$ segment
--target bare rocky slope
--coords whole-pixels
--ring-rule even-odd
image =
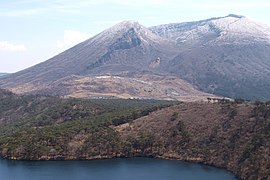
[[[198,91],[189,91],[188,96],[201,98],[212,95],[199,92],[202,91],[222,96],[237,98],[268,100],[270,96],[270,81],[269,77],[270,73],[270,27],[253,21],[243,16],[231,15],[225,17],[215,18],[194,22],[170,24],[147,28],[134,21],[125,21],[114,26],[87,40],[56,56],[42,63],[9,76],[0,78],[0,87],[12,90],[17,93],[51,94],[51,92],[63,96],[87,97],[100,96],[100,92],[92,89],[101,89],[105,87],[98,87],[92,84],[101,84],[100,79],[94,77],[107,76],[116,76],[127,79],[121,81],[123,88],[116,90],[115,86],[108,84],[117,84],[118,80],[111,78],[111,82],[106,85],[110,92],[106,92],[105,97],[111,96],[122,97],[124,91],[125,97],[152,98],[178,99],[183,100],[187,91],[180,90],[173,94],[167,93],[174,89],[182,89],[189,86]],[[146,81],[155,85],[157,76],[164,79],[169,76],[182,82],[177,88],[171,83],[163,84],[162,92],[142,93],[133,91],[140,88],[141,84],[129,90],[123,87],[128,87],[131,77],[133,82]],[[84,83],[84,88],[75,89],[81,78],[84,82],[88,78],[89,82]],[[148,78],[144,78],[141,74],[147,74]],[[150,89],[156,89],[153,85]]]

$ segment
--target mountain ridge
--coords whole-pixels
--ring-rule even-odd
[[[0,76],[5,76],[9,74],[10,73],[0,73]]]
[[[192,35],[194,36],[198,33],[205,32],[199,35],[204,35],[207,33],[212,33],[220,38],[225,36],[229,33],[236,33],[233,35],[237,35],[237,38],[245,38],[251,35],[253,37],[259,38],[259,40],[264,40],[270,42],[270,28],[265,25],[256,22],[249,19],[244,16],[234,15],[233,14],[223,17],[212,18],[204,20],[196,21],[192,22],[174,23],[161,25],[150,27],[153,32],[163,37],[171,39],[175,39],[185,35],[184,33],[192,30],[195,31]],[[176,30],[176,33],[181,33],[176,35],[176,37],[173,36],[174,31],[172,30]],[[168,37],[169,34],[172,37]],[[266,35],[268,37],[262,37]],[[253,39],[253,41],[257,39]]]
[[[233,14],[224,17],[214,18],[194,22],[178,23],[156,26],[147,28],[135,21],[124,21],[69,49],[42,63],[6,77],[0,78],[0,87],[9,89],[17,93],[47,93],[53,91],[55,87],[49,86],[62,79],[70,79],[73,75],[78,76],[88,76],[113,75],[125,74],[126,78],[131,74],[140,74],[145,73],[151,75],[153,79],[156,74],[160,76],[172,76],[184,80],[198,90],[196,96],[202,91],[212,94],[234,98],[255,99],[265,100],[270,99],[270,91],[266,90],[270,82],[269,78],[270,72],[270,64],[269,59],[270,53],[270,28],[252,21],[245,17]],[[58,86],[59,94],[62,94],[68,90],[66,87]],[[166,94],[166,90],[171,89],[173,85],[168,85],[163,94]],[[69,92],[64,96],[68,96],[75,92]],[[48,92],[43,90],[52,87]],[[74,83],[70,82],[69,86],[74,86]],[[34,91],[30,90],[33,88],[37,89]],[[121,96],[120,91],[117,95]]]

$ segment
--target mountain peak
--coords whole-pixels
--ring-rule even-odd
[[[115,25],[121,25],[134,26],[139,25],[139,22],[134,20],[127,20],[123,21]]]
[[[158,42],[162,42],[162,44],[167,44],[167,40],[155,34],[146,27],[133,20],[129,20],[127,21],[123,21],[102,32],[99,36],[102,36],[98,38],[107,37],[106,41],[114,42],[114,44],[117,44],[117,50],[120,42],[121,46],[122,47],[133,47],[133,45],[139,46],[142,43]],[[128,43],[132,43],[127,46],[125,45]]]
[[[208,19],[197,21],[194,22],[197,23],[201,23],[204,22],[202,23],[206,22],[218,20],[234,19],[239,20],[237,19],[247,18],[245,16],[233,14],[230,14],[226,16],[216,17],[215,17]]]
[[[121,36],[128,31],[132,31],[134,35],[135,34],[139,34],[139,32],[143,31],[147,31],[147,28],[143,26],[136,21],[130,20],[126,21],[123,21],[102,32],[99,36],[115,38]]]
[[[245,18],[245,16],[233,14],[229,14],[228,16],[224,16],[226,17],[240,18],[239,19],[241,18]]]
[[[109,29],[115,30],[128,29],[132,28],[137,29],[142,29],[143,26],[136,21],[130,20],[126,20],[128,21],[123,21],[115,25],[111,28]]]

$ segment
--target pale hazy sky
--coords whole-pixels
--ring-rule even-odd
[[[200,20],[215,17],[220,17],[232,14],[243,15],[251,19],[270,25],[270,0],[199,0],[137,0],[0,0],[0,72],[15,72],[31,66],[48,59],[68,48],[90,37],[115,24],[124,20],[134,20],[146,26],[150,26],[168,23]]]

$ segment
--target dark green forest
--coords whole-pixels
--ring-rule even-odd
[[[39,159],[41,156],[55,159],[60,158],[65,158],[70,155],[69,143],[73,140],[75,144],[79,142],[73,138],[77,136],[82,136],[84,142],[82,147],[80,147],[81,154],[75,154],[84,158],[83,154],[88,147],[93,147],[91,155],[98,155],[102,152],[104,153],[111,149],[115,152],[115,148],[120,148],[120,143],[118,135],[111,127],[130,122],[140,117],[148,115],[150,112],[179,103],[171,101],[145,100],[98,99],[87,100],[85,99],[73,99],[75,98],[64,99],[55,97],[34,95],[23,96],[19,96],[5,90],[1,90],[0,95],[0,149],[4,157],[23,159]]]

